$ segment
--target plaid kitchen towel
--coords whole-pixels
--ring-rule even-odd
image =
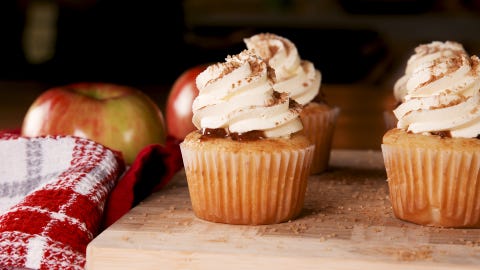
[[[183,162],[179,145],[182,141],[172,136],[168,136],[164,145],[156,144],[148,145],[140,151],[134,161],[127,169],[108,196],[105,208],[101,231],[112,224],[153,192],[157,191],[164,187],[183,166]],[[20,128],[14,129],[0,130],[0,138],[16,137],[20,137]],[[2,209],[2,199],[0,194],[0,214]]]
[[[0,136],[0,269],[16,269],[20,268],[37,269],[83,269],[85,262],[85,252],[87,244],[99,233],[105,203],[110,192],[124,170],[123,161],[118,153],[90,140],[68,136],[52,136],[33,138],[26,138],[7,133]]]

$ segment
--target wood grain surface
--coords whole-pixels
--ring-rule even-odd
[[[377,151],[353,150],[333,150],[329,169],[325,174],[310,176],[304,209],[300,217],[294,220],[277,225],[246,226],[219,224],[204,221],[195,217],[191,209],[187,185],[183,171],[179,172],[172,183],[164,189],[153,194],[93,240],[87,248],[87,270],[113,269],[311,269],[478,269],[480,265],[480,230],[470,229],[453,229],[425,227],[401,221],[393,216],[388,196],[388,188],[381,153]]]

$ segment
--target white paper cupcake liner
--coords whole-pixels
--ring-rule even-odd
[[[211,150],[204,150],[192,149],[185,145],[181,145],[183,159],[193,211],[197,217],[208,221],[231,224],[247,224],[251,225],[280,223],[296,217],[300,213],[303,206],[309,172],[314,149],[313,145],[305,149],[288,151],[276,150],[269,152],[228,151],[224,152],[219,152]]]
[[[382,149],[388,180],[391,201],[394,213],[398,218],[418,224],[445,227],[480,227],[480,152],[424,148],[387,145],[383,144]]]
[[[328,167],[329,160],[336,120],[339,113],[339,108],[331,108],[333,109],[320,113],[301,114],[301,118],[304,128],[304,133],[311,142],[315,144],[315,150],[311,170],[311,174],[317,174],[325,171]]]

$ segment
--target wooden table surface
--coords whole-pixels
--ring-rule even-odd
[[[454,269],[471,270],[480,268],[480,229],[454,229],[427,227],[405,222],[394,217],[390,201],[381,151],[363,150],[333,150],[329,170],[324,173],[310,176],[303,211],[297,219],[278,224],[253,226],[232,225],[207,222],[195,217],[192,210],[184,170],[180,171],[164,189],[154,193],[100,234],[87,247],[87,270],[149,269],[203,269],[207,270],[284,269],[328,269],[345,270],[360,269],[383,270],[398,270],[421,269],[425,270]]]
[[[322,90],[325,94],[328,103],[334,106],[338,106],[341,109],[336,128],[333,143],[333,148],[340,149],[380,149],[380,145],[381,139],[385,131],[385,127],[383,119],[383,111],[393,106],[393,98],[391,90],[384,87],[364,84],[347,84],[343,85],[322,85]],[[0,81],[0,130],[16,128],[20,127],[23,118],[30,105],[36,97],[49,87],[46,83],[27,81]],[[159,106],[164,111],[169,86],[139,86],[140,89],[147,93]]]

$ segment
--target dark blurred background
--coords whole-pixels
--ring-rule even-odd
[[[99,80],[138,85],[147,84],[170,84],[186,68],[201,63],[223,61],[226,55],[238,53],[245,48],[242,39],[259,32],[268,31],[283,35],[295,42],[302,57],[311,60],[323,72],[323,83],[350,83],[361,82],[382,83],[396,77],[403,71],[404,63],[417,44],[434,40],[455,40],[463,43],[472,54],[478,54],[480,45],[480,1],[474,0],[239,0],[179,0],[161,1],[133,0],[10,0],[0,2],[0,80],[34,80],[54,84],[83,80]]]
[[[243,39],[260,32],[272,32],[291,39],[297,46],[301,57],[312,61],[322,73],[322,91],[327,101],[341,109],[333,142],[333,148],[362,149],[378,149],[385,130],[383,115],[385,110],[391,110],[395,104],[392,92],[393,84],[404,72],[406,62],[416,46],[422,43],[450,40],[461,42],[471,54],[480,54],[480,0],[216,0],[129,0],[9,0],[0,2],[0,129],[19,127],[27,110],[37,96],[50,87],[81,81],[103,81],[133,86],[145,91],[164,111],[167,98],[174,81],[187,68],[200,64],[224,61],[226,56],[238,53],[245,48]]]

